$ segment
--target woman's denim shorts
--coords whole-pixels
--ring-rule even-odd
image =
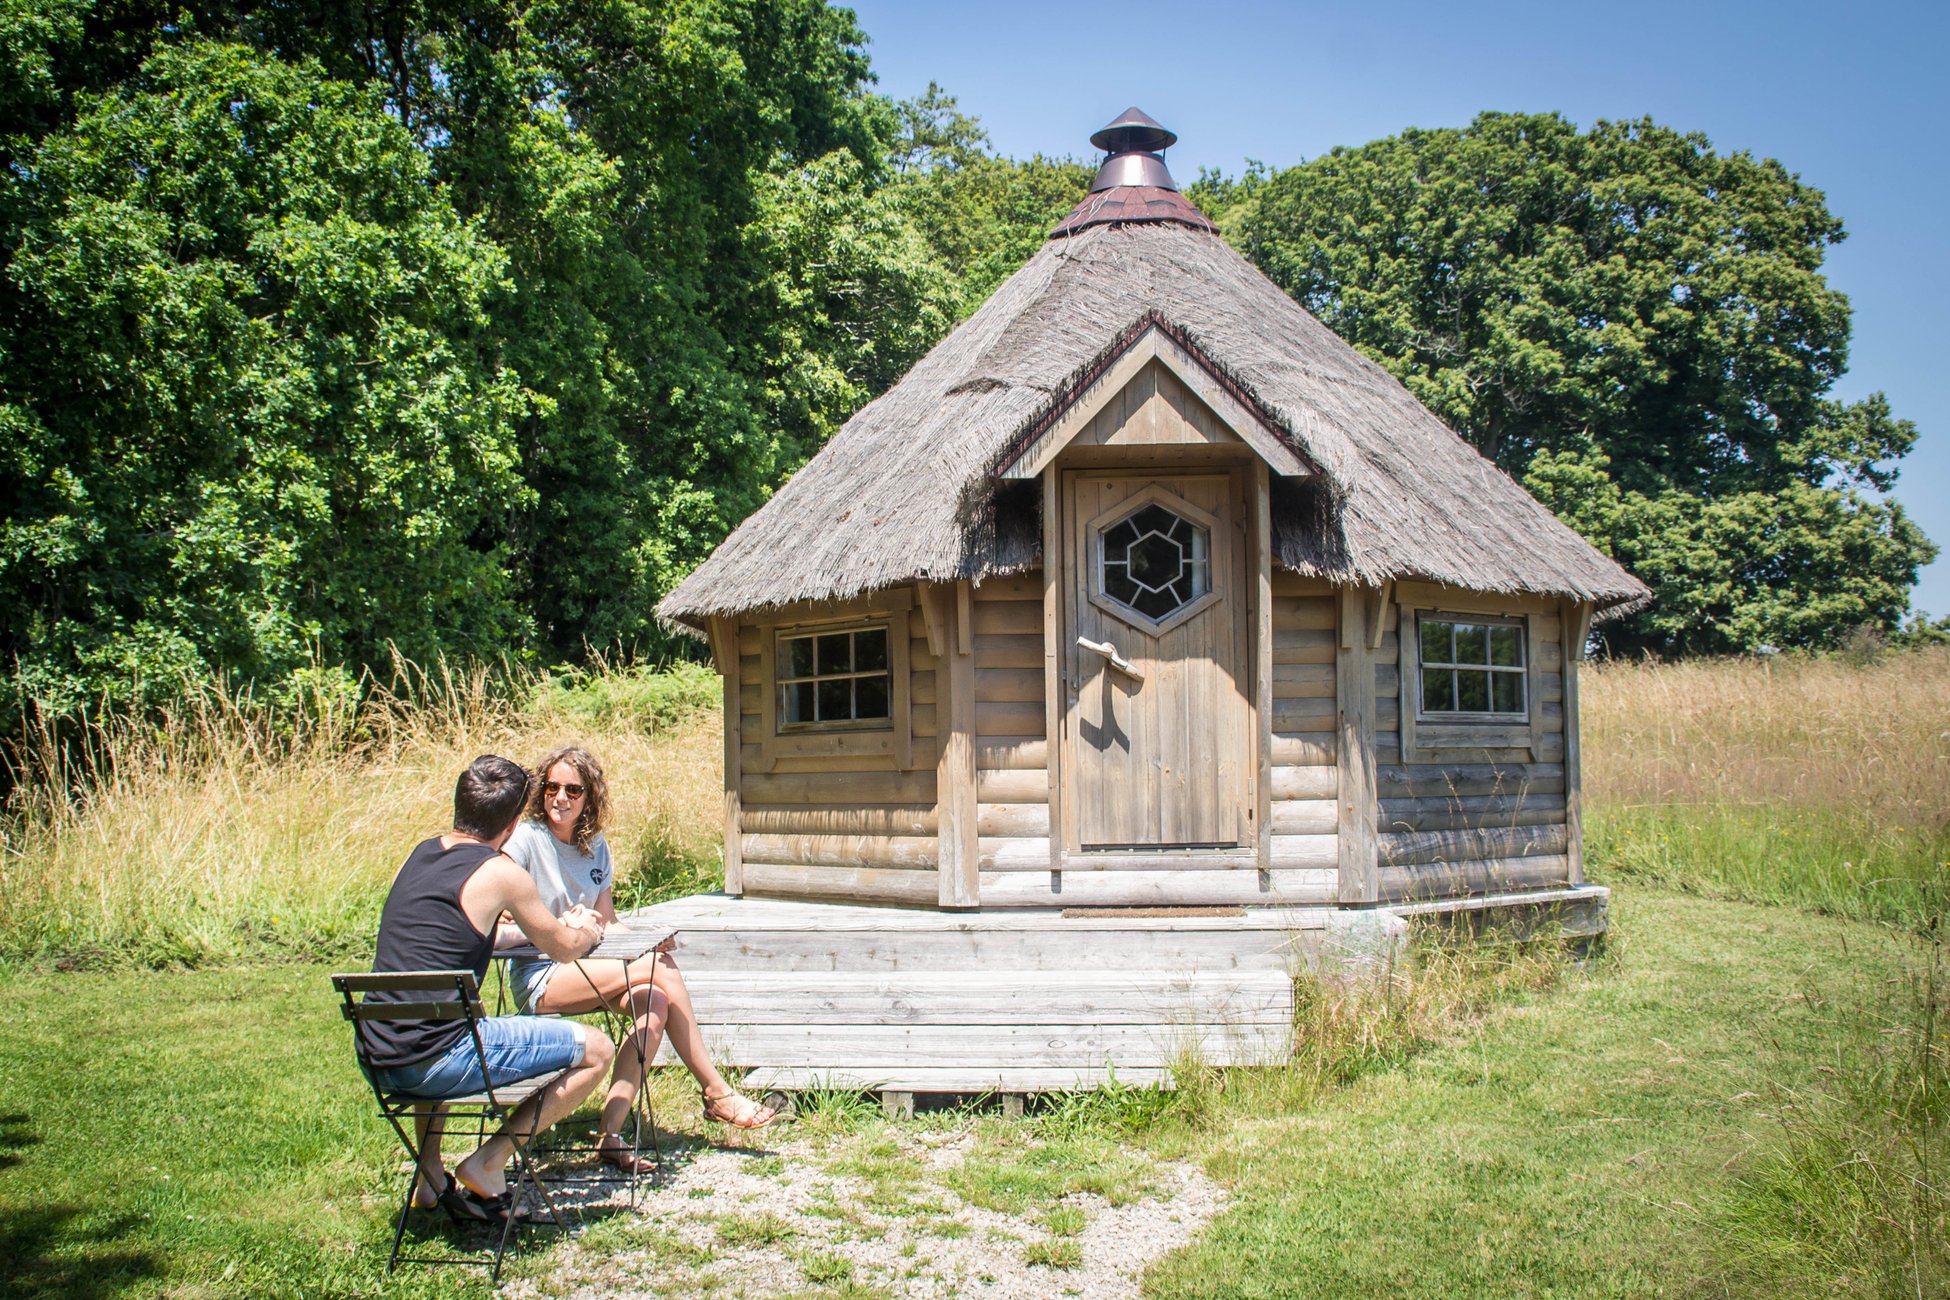
[[[506,975],[511,994],[517,1008],[524,1013],[533,1013],[536,1004],[559,964],[547,958],[521,958],[510,961]]]
[[[434,1099],[462,1096],[484,1090],[488,1081],[482,1079],[481,1058],[484,1053],[490,1079],[496,1087],[575,1066],[582,1060],[582,1038],[575,1021],[521,1015],[484,1019],[479,1025],[483,1054],[477,1054],[472,1034],[463,1033],[447,1051],[426,1061],[404,1066],[376,1070],[378,1084],[387,1091]]]

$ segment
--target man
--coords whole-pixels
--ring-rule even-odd
[[[396,875],[380,918],[374,972],[469,968],[484,979],[500,917],[506,912],[537,947],[559,961],[573,961],[594,948],[604,934],[601,916],[586,907],[572,908],[557,920],[543,903],[529,874],[500,851],[519,821],[529,790],[529,775],[517,763],[492,755],[475,759],[456,782],[453,830],[417,846]],[[567,1073],[518,1107],[503,1127],[447,1175],[440,1153],[440,1133],[431,1113],[419,1121],[421,1162],[413,1203],[425,1207],[438,1203],[457,1215],[498,1222],[513,1211],[504,1168],[515,1152],[508,1133],[537,1134],[567,1114],[601,1082],[615,1051],[607,1035],[573,1021],[519,1015],[487,1019],[479,1026],[488,1072],[496,1086],[565,1069]],[[367,1022],[369,1058],[382,1088],[432,1100],[483,1090],[481,1062],[465,1019]]]

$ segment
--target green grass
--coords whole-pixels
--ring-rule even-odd
[[[1743,1251],[1754,1225],[1742,1222],[1747,1182],[1777,1141],[1780,1090],[1818,1090],[1839,1049],[1882,1004],[1901,967],[1902,942],[1885,930],[1789,910],[1631,891],[1615,899],[1618,941],[1609,960],[1542,997],[1516,999],[1493,1012],[1475,1033],[1391,1069],[1369,1074],[1300,1113],[1247,1118],[1210,1135],[1198,1152],[1238,1199],[1190,1248],[1175,1253],[1148,1274],[1147,1290],[1156,1297],[1283,1296],[1300,1276],[1314,1294],[1505,1297],[1813,1294],[1836,1286],[1835,1269],[1809,1246],[1809,1226],[1762,1269]]]
[[[1734,803],[1623,805],[1594,801],[1585,820],[1587,851],[1596,875],[1622,885],[1651,885],[1731,899],[1806,907],[1835,915],[1916,925],[1950,909],[1950,825],[1940,812],[1934,825],[1906,824],[1894,817],[1782,803]]]
[[[1815,914],[1640,890],[1618,895],[1611,956],[1542,990],[1517,981],[1477,1008],[1474,1029],[1416,1053],[1383,1055],[1345,1083],[1297,1088],[1242,1071],[1196,1120],[1167,1118],[1137,1136],[1116,1125],[1067,1131],[985,1117],[954,1189],[974,1203],[1040,1220],[1055,1252],[1080,1225],[1063,1198],[1079,1191],[1123,1201],[1150,1191],[1128,1142],[1196,1156],[1229,1185],[1236,1202],[1193,1246],[1161,1262],[1146,1283],[1158,1297],[1280,1295],[1302,1276],[1315,1293],[1534,1296],[1903,1294],[1878,1280],[1902,1276],[1903,1255],[1872,1235],[1891,1208],[1865,1180],[1899,1183],[1925,1158],[1944,1161],[1942,1070],[1903,1092],[1906,1013],[1908,940],[1885,928]],[[0,1257],[0,1294],[15,1296],[449,1295],[483,1290],[484,1275],[450,1268],[382,1273],[397,1156],[370,1108],[319,969],[284,966],[257,970],[10,972],[0,982]],[[906,1158],[868,1122],[856,1133],[855,1170],[897,1196]],[[735,1215],[718,1230],[724,1244],[780,1245],[775,1225]],[[1837,1185],[1830,1169],[1837,1138],[1875,1156],[1856,1181]]]

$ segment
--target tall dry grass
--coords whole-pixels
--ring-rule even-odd
[[[1658,664],[1593,664],[1581,678],[1587,848],[1596,871],[1761,901],[1800,903],[1843,914],[1914,922],[1941,913],[1950,884],[1950,648],[1886,653],[1868,662],[1796,656]]]
[[[606,668],[576,677],[443,669],[424,674],[408,667],[394,684],[356,697],[323,693],[303,710],[270,712],[243,695],[211,685],[195,686],[156,718],[111,720],[60,746],[45,738],[23,751],[29,765],[0,824],[0,956],[159,964],[267,955],[346,956],[368,950],[384,888],[413,843],[450,825],[454,778],[472,757],[494,751],[528,764],[570,738],[590,746],[605,762],[613,801],[608,834],[619,865],[619,889],[634,898],[650,891],[713,886],[718,865],[720,780],[715,678],[700,668],[660,676]]]

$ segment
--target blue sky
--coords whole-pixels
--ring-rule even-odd
[[[1894,494],[1936,543],[1950,552],[1950,370],[1937,355],[1947,342],[1941,318],[1950,294],[1950,105],[1950,5],[1651,2],[1634,6],[1521,3],[1248,4],[1225,0],[949,4],[869,0],[854,4],[884,93],[906,99],[936,79],[982,121],[1001,153],[1092,156],[1088,134],[1133,103],[1181,135],[1168,160],[1182,182],[1206,165],[1237,173],[1250,158],[1278,167],[1414,127],[1463,126],[1480,110],[1558,111],[1577,123],[1648,116],[1673,128],[1705,132],[1718,149],[1775,158],[1825,193],[1850,236],[1829,254],[1827,274],[1855,308],[1851,365],[1836,394],[1852,399],[1880,389],[1922,432]],[[1950,613],[1950,557],[1925,569],[1913,603],[1936,615]]]

